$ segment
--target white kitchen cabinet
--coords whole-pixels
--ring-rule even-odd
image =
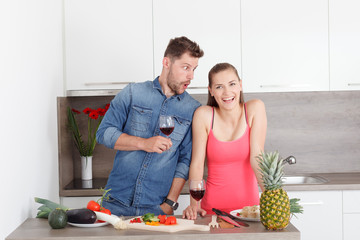
[[[329,91],[329,86],[328,21],[328,0],[322,0],[315,1],[311,0],[277,0],[273,1],[263,0],[241,0],[241,7],[242,51],[242,73],[244,92],[281,92],[304,91]]]
[[[65,68],[66,90],[114,89],[122,89],[127,82],[136,82],[148,80],[153,80],[153,56],[152,33],[152,2],[147,0],[119,1],[117,0],[64,0],[65,42]]]
[[[342,191],[288,191],[289,198],[300,198],[304,209],[304,214],[297,214],[297,217],[292,217],[291,222],[301,233],[301,240],[312,240],[316,239],[337,240],[342,240]]]
[[[155,75],[159,75],[162,68],[162,60],[165,49],[170,39],[175,37],[184,36],[198,43],[205,53],[203,57],[199,60],[199,64],[188,91],[190,93],[207,93],[208,79],[208,72],[216,63],[223,62],[228,62],[235,66],[241,74],[241,42],[240,19],[240,0],[185,0],[181,1],[153,0],[154,36],[154,67]]]
[[[360,38],[360,1],[356,0],[329,0],[329,30],[330,36],[329,40],[330,46],[330,90],[360,90],[360,44],[359,46]]]
[[[360,220],[359,222],[360,216],[360,191],[358,190],[349,191],[351,190],[347,191],[343,191],[343,214],[344,236],[343,240],[359,240],[360,238]]]

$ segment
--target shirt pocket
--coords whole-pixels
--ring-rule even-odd
[[[152,109],[145,108],[133,105],[132,108],[133,111],[131,121],[131,128],[133,136],[137,136],[141,137],[145,135],[149,131],[152,114],[153,113]]]
[[[170,136],[173,142],[174,144],[174,142],[179,144],[183,139],[189,128],[191,124],[191,121],[184,118],[178,116],[174,116],[175,122],[175,127],[173,132]]]

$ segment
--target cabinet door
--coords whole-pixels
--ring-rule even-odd
[[[329,20],[330,42],[330,86],[331,90],[360,90],[360,44],[360,1],[356,0],[329,0]]]
[[[277,0],[273,1],[263,0],[243,0],[241,6],[242,48],[242,66],[243,86],[245,92],[270,92],[293,91],[329,91],[328,28],[328,0],[322,0],[315,1],[311,0]]]
[[[343,222],[344,230],[344,240],[356,240],[360,239],[360,223],[359,218],[360,220],[360,192],[359,190],[355,190],[351,191],[350,190],[346,191],[343,191],[343,208],[344,214],[343,218],[344,224]]]
[[[115,0],[65,0],[64,4],[65,24],[65,52],[66,90],[103,89],[119,89],[123,88],[126,82],[137,82],[153,79],[152,31],[152,1],[144,0],[121,1]]]
[[[301,239],[304,240],[323,239],[332,240],[337,240],[342,239],[342,192],[340,191],[294,191],[288,192],[289,198],[300,198],[304,209],[304,214],[297,214],[297,217],[293,216],[291,222],[301,233]]]
[[[234,65],[240,73],[241,69],[240,13],[240,1],[236,0],[183,0],[181,1],[153,0],[154,34],[154,67],[155,75],[159,75],[162,69],[162,60],[165,49],[170,39],[181,36],[185,36],[198,43],[204,51],[204,56],[200,58],[198,67],[195,72],[194,78],[191,83],[188,89],[188,93],[207,93],[208,79],[208,72],[216,63],[223,62],[228,62]]]

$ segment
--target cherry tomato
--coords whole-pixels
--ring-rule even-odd
[[[90,201],[89,201],[87,205],[87,209],[89,209],[93,211],[99,211],[100,209],[100,205],[96,202],[92,200]]]

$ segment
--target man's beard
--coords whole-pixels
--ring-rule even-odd
[[[171,68],[170,71],[167,77],[167,84],[169,88],[170,88],[172,92],[173,91],[175,95],[179,95],[183,93],[184,92],[181,88],[182,84],[177,84],[172,73]]]

